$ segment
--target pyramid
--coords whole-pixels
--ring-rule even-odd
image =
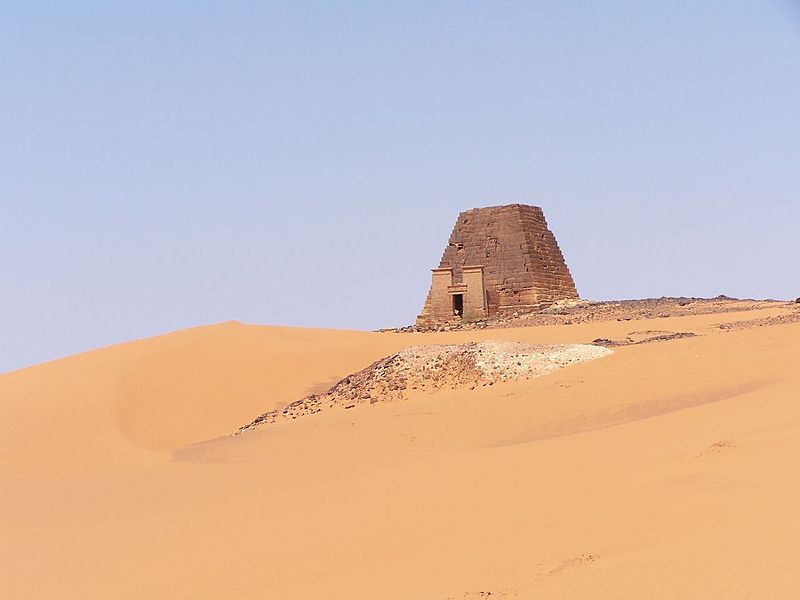
[[[548,227],[541,207],[517,204],[466,210],[459,215],[438,268],[432,270],[432,283],[421,314],[417,317],[417,326],[428,326],[440,323],[466,321],[540,310],[559,300],[579,298],[574,282],[554,236]]]

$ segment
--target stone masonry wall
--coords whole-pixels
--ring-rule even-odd
[[[450,270],[440,270],[438,269],[433,271],[431,288],[426,305],[431,315],[437,315],[437,319],[442,320],[442,319],[449,320],[453,314],[452,301],[448,291],[448,286],[452,283],[452,278]]]
[[[464,297],[464,318],[468,320],[484,319],[487,316],[484,273],[482,267],[464,267],[462,271],[462,281],[467,287]]]
[[[513,204],[509,205],[468,210],[459,215],[439,265],[439,269],[452,269],[452,284],[463,283],[464,267],[482,266],[488,315],[530,311],[542,308],[558,300],[579,298],[573,280],[554,236],[548,227],[541,207]],[[441,299],[433,285],[418,323],[425,324],[441,321],[443,313],[433,312],[434,305],[442,306],[451,299]]]

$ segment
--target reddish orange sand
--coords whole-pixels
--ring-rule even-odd
[[[800,589],[800,489],[796,475],[800,449],[800,323],[721,333],[713,324],[780,314],[777,309],[626,322],[426,334],[365,333],[220,324],[110,347],[0,376],[0,598],[452,599],[503,598],[793,598]],[[493,339],[551,343],[584,342],[649,330],[696,331],[700,337],[616,348],[613,355],[536,379],[317,414],[277,428],[266,428],[237,437],[225,436],[263,412],[324,388],[343,376],[408,345]]]

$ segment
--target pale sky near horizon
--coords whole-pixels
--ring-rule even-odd
[[[467,208],[516,202],[542,205],[584,298],[609,299],[669,295],[795,298],[800,295],[800,68],[800,6],[795,0],[725,1],[559,2],[171,2],[100,3],[13,2],[0,5],[1,115],[0,239],[0,372],[117,342],[218,321],[371,329],[414,322],[457,214]]]

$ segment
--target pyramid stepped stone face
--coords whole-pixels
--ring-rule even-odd
[[[513,204],[467,210],[459,215],[438,268],[433,270],[431,287],[422,312],[417,319],[417,326],[424,326],[541,310],[559,300],[575,299],[579,297],[571,275],[554,236],[548,227],[541,207]]]

